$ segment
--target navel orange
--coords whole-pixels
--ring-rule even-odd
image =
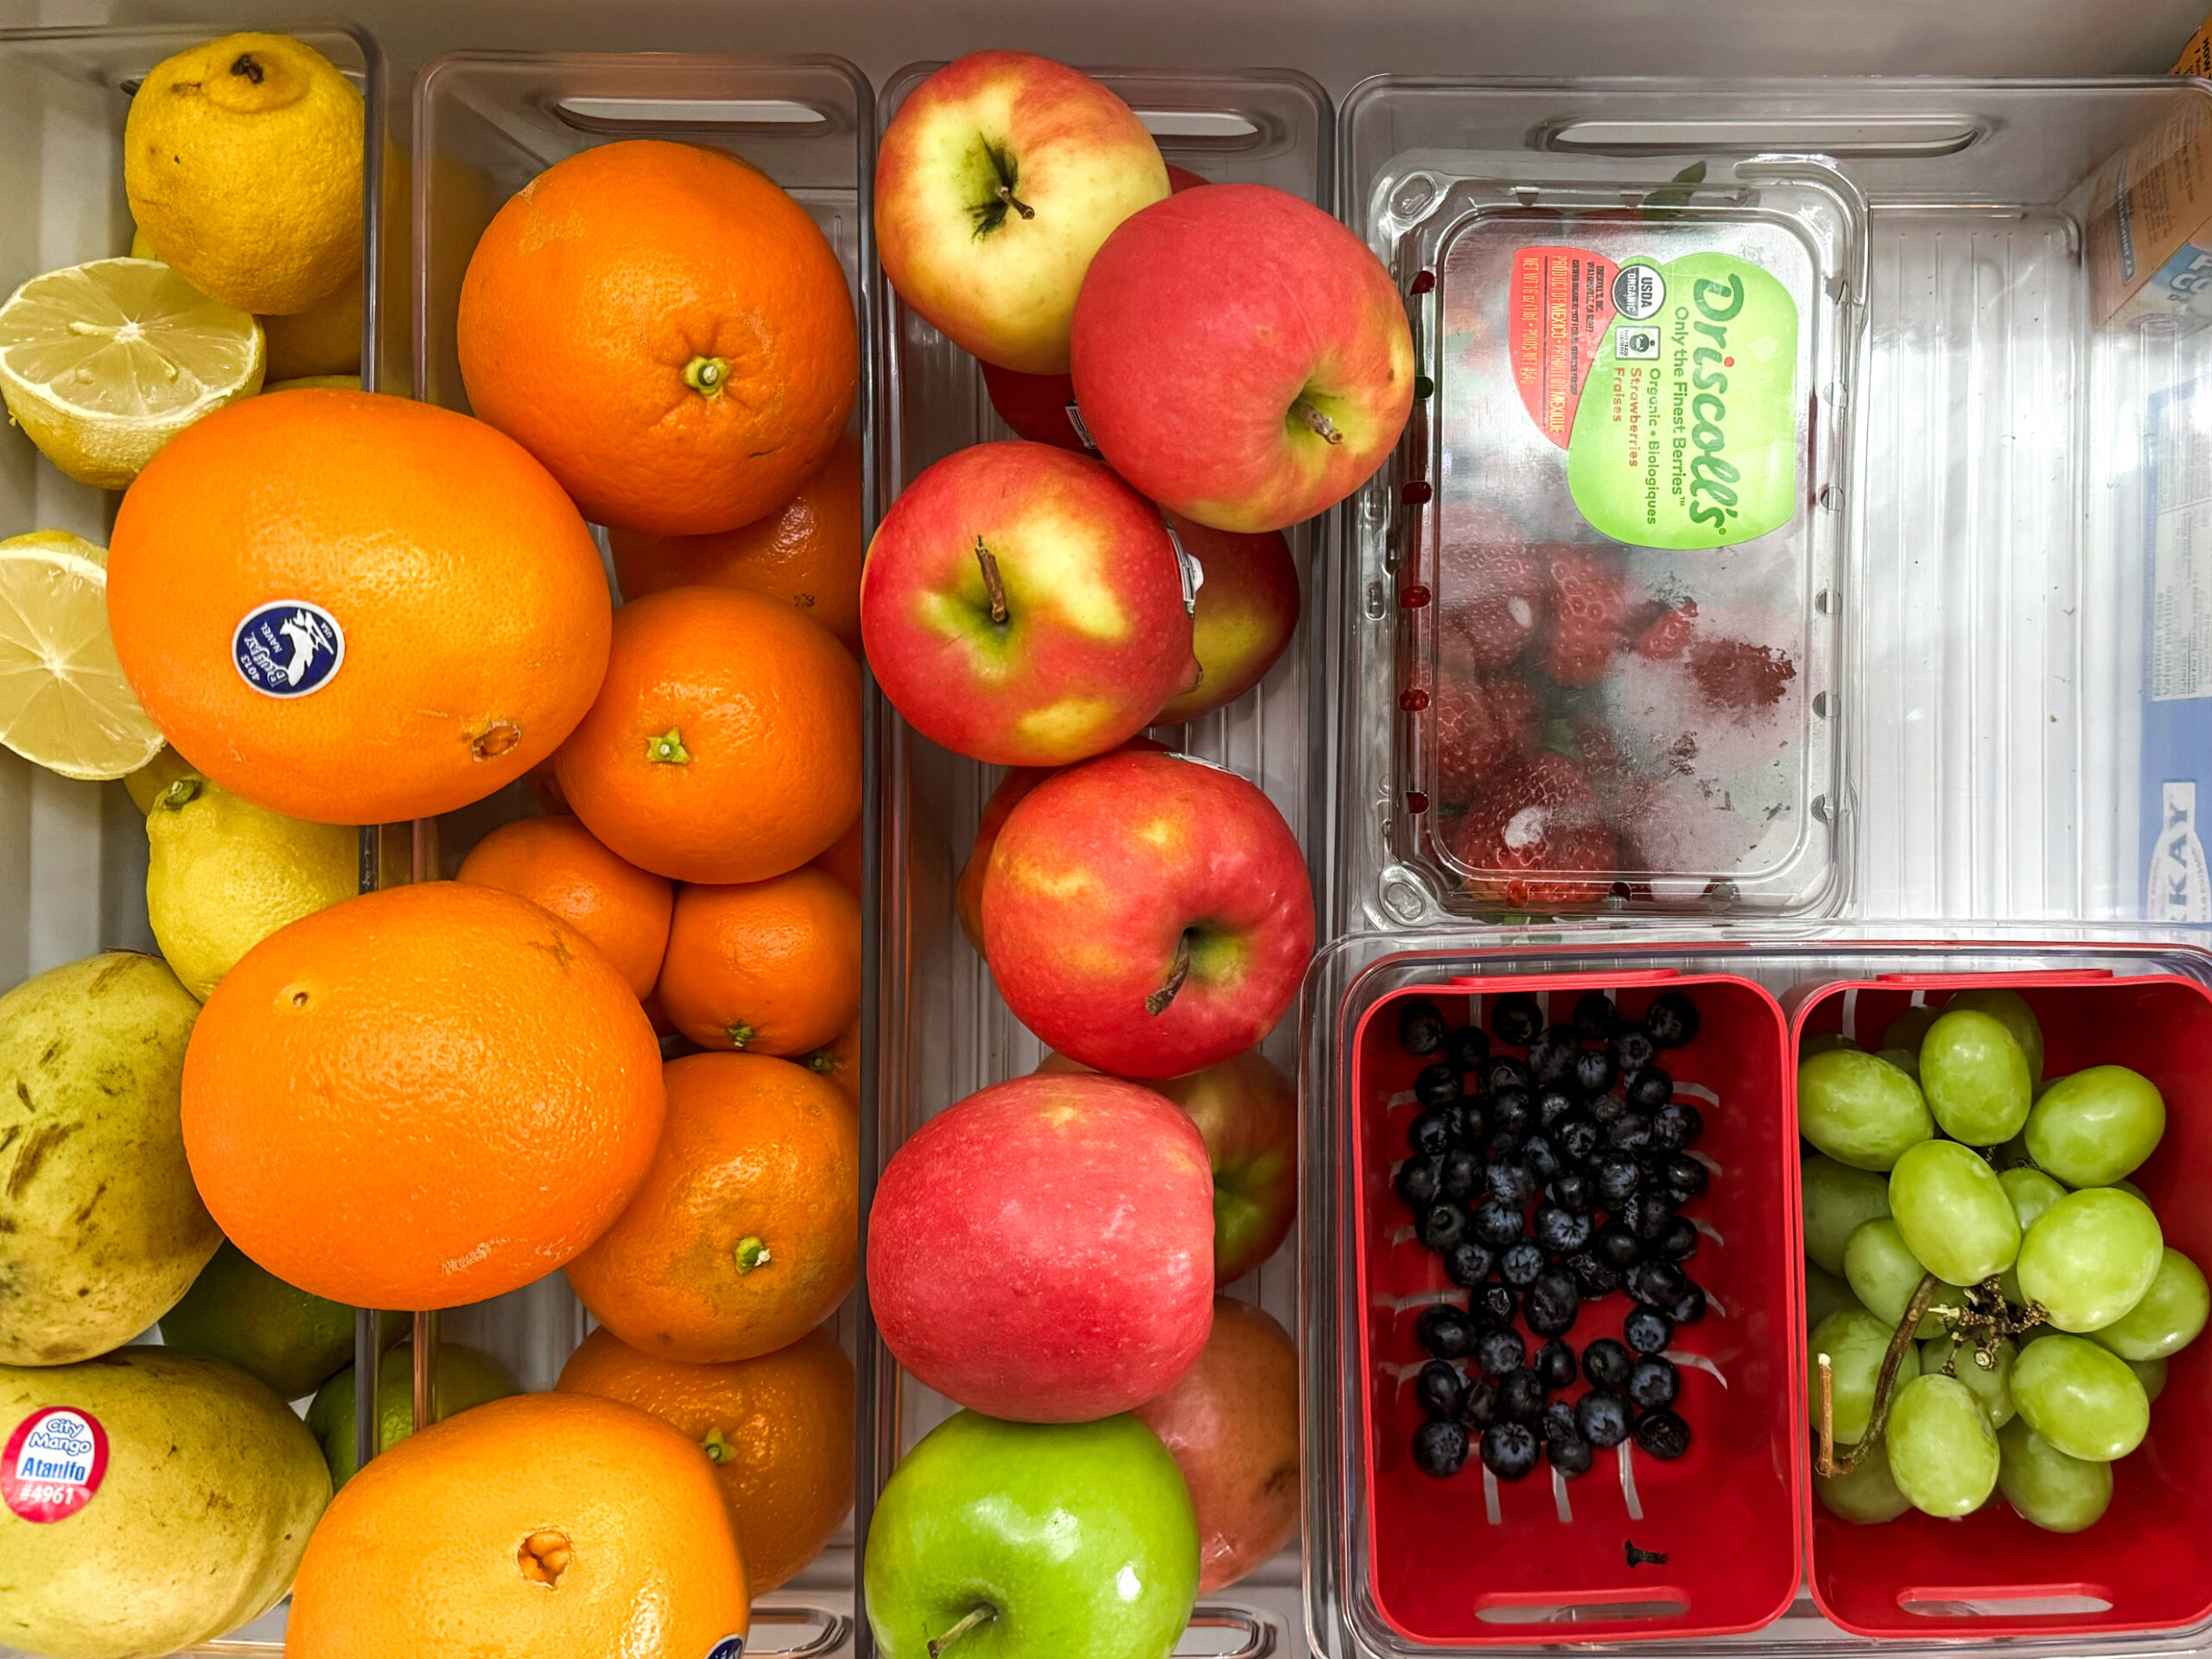
[[[652,1413],[701,1446],[716,1472],[754,1596],[779,1586],[815,1558],[850,1510],[854,1494],[855,1372],[851,1363],[826,1330],[817,1328],[783,1349],[748,1360],[703,1366],[640,1354],[602,1327],[586,1339],[564,1366],[556,1387],[562,1392],[602,1396]]]
[[[865,544],[862,531],[861,444],[848,434],[841,437],[822,466],[781,508],[748,524],[719,534],[675,537],[619,528],[608,534],[619,586],[626,599],[683,585],[727,586],[760,593],[799,607],[834,634],[856,658],[861,653],[858,594]]]
[[[822,461],[846,426],[858,383],[858,341],[852,300],[835,251],[804,208],[763,174],[724,152],[663,141],[637,140],[589,148],[549,168],[501,207],[475,247],[460,296],[456,337],[461,374],[474,410],[542,460],[594,522],[677,536],[724,531],[761,518],[788,500]]]
[[[181,1108],[186,1152],[196,1185],[219,1227],[246,1255],[287,1283],[334,1301],[377,1309],[435,1309],[483,1300],[531,1282],[561,1266],[599,1236],[628,1201],[652,1162],[664,1112],[658,1047],[644,1013],[614,967],[574,928],[533,904],[490,887],[437,881],[372,893],[315,913],[270,935],[229,971],[202,1007],[186,1054]]]
[[[515,442],[468,416],[400,397],[312,389],[238,402],[195,423],[160,451],[124,497],[106,567],[108,615],[118,660],[143,705],[172,744],[223,788],[276,813],[324,823],[375,824],[447,812],[493,792],[552,752],[588,709],[606,665],[611,602],[590,532],[553,479]]]
[[[856,897],[828,873],[808,865],[762,882],[721,886],[690,884],[677,895],[658,988],[662,1007],[681,1032],[704,1049],[736,1049],[771,1055],[796,1057],[829,1043],[858,1014],[861,993],[861,910]]]
[[[631,1204],[599,1241],[568,1265],[569,1284],[593,1314],[629,1345],[648,1354],[703,1363],[747,1359],[786,1345],[828,1318],[849,1293],[857,1274],[858,1123],[851,1106],[832,1084],[789,1061],[751,1054],[709,1053],[678,1058],[664,1067],[669,1114],[651,1169]]]
[[[707,1659],[749,1630],[749,1585],[712,1465],[691,1440],[657,1416],[618,1402],[582,1394],[547,1393],[496,1400],[413,1434],[351,1478],[322,1516],[300,1566],[284,1637],[288,1659]]]
[[[864,824],[859,816],[833,845],[812,861],[815,867],[830,874],[856,896],[862,896],[864,876]]]
[[[665,952],[675,893],[667,879],[639,869],[606,849],[571,816],[549,816],[515,821],[495,829],[477,843],[460,865],[455,880],[501,889],[532,901],[569,923],[599,948],[641,1000],[653,990]]]
[[[597,701],[556,757],[556,779],[574,812],[601,841],[631,863],[682,881],[717,883],[755,881],[798,868],[830,847],[852,823],[861,803],[860,683],[857,665],[826,632],[788,606],[740,590],[694,587],[666,590],[626,604],[616,615],[613,647]]]

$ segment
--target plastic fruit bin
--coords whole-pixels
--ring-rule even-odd
[[[1843,1628],[1874,1637],[1945,1635],[2073,1637],[2086,1633],[2187,1630],[2212,1619],[2212,1540],[2204,1494],[2212,1478],[2212,1447],[2201,1432],[2202,1402],[2212,1382],[2212,1359],[2195,1343],[2171,1359],[2166,1389],[2152,1408],[2150,1432],[2139,1450],[2115,1464],[2113,1506],[2097,1523],[2076,1535],[2052,1535],[2022,1520],[1999,1499],[1960,1522],[1910,1512],[1885,1525],[1853,1526],[1828,1513],[1806,1486],[1811,1523],[1811,1591],[1823,1611]],[[1892,1019],[1911,1004],[1937,1006],[1967,986],[2006,985],[2021,993],[2044,1032],[2046,1078],[2104,1064],[2125,1065],[2152,1078],[2166,1101],[2167,1125],[2163,1142],[2133,1177],[2155,1208],[2168,1243],[2196,1261],[2212,1252],[2212,1213],[2202,1202],[2203,1175],[2212,1158],[2212,989],[2192,975],[2149,973],[2121,978],[2101,968],[1990,976],[1910,972],[1821,984],[1802,996],[1792,1036],[1840,1032],[1871,1046]]]
[[[1798,1279],[1790,1188],[1796,1179],[1796,1140],[1784,1105],[1789,1061],[1784,1017],[1772,994],[1748,979],[1717,974],[1491,971],[1478,960],[1465,972],[1395,988],[1363,1010],[1353,1030],[1351,1090],[1363,1404],[1369,1563],[1377,1613],[1409,1642],[1471,1645],[1542,1640],[1706,1639],[1769,1624],[1796,1593],[1800,1570],[1799,1344],[1792,1342]],[[1414,1329],[1422,1308],[1469,1299],[1413,1233],[1413,1215],[1391,1184],[1408,1152],[1406,1128],[1421,1111],[1411,1084],[1424,1065],[1398,1039],[1399,1010],[1415,996],[1433,1000],[1450,1027],[1482,1025],[1502,992],[1533,992],[1551,1020],[1565,1020],[1583,992],[1606,990],[1631,1020],[1667,988],[1689,995],[1702,1018],[1695,1040],[1661,1056],[1681,1100],[1699,1109],[1705,1126],[1693,1149],[1713,1169],[1708,1190],[1684,1208],[1703,1236],[1684,1268],[1709,1294],[1707,1317],[1678,1330],[1672,1349],[1681,1378],[1675,1408],[1692,1430],[1688,1454],[1666,1463],[1624,1442],[1580,1478],[1563,1479],[1545,1462],[1520,1481],[1498,1482],[1472,1453],[1459,1475],[1437,1480],[1414,1467],[1408,1447],[1424,1417],[1410,1384],[1427,1357]],[[1576,1349],[1619,1329],[1636,1305],[1618,1291],[1585,1306],[1566,1339]],[[1492,1039],[1493,1055],[1526,1052]],[[1639,1561],[1629,1547],[1664,1559]]]

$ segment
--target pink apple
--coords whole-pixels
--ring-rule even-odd
[[[1214,1182],[1214,1259],[1217,1287],[1230,1284],[1262,1265],[1282,1243],[1296,1217],[1299,1120],[1295,1090],[1279,1068],[1255,1051],[1188,1075],[1149,1084],[1192,1117],[1206,1145]],[[1080,1073],[1090,1070],[1065,1056],[1052,1052],[1039,1065],[1039,1073]]]
[[[926,1122],[887,1165],[870,1213],[867,1269],[871,1310],[887,1347],[912,1376],[958,1403],[993,1416],[1026,1421],[1084,1422],[1133,1408],[1172,1386],[1203,1351],[1211,1322],[1213,1214],[1205,1146],[1191,1120],[1150,1089],[1096,1076],[1029,1076],[979,1090]]]
[[[1201,567],[1204,580],[1196,598],[1193,644],[1202,672],[1198,686],[1173,698],[1153,716],[1152,725],[1183,724],[1228,704],[1257,684],[1287,647],[1302,610],[1300,576],[1281,531],[1247,535],[1217,530],[1178,517],[1173,524],[1183,548]]]
[[[1031,374],[1063,373],[1068,368],[1070,322],[1084,270],[1109,233],[1132,213],[1169,194],[1168,175],[1155,143],[1128,106],[1098,81],[1050,60],[1013,51],[971,54],[935,72],[909,96],[883,136],[874,178],[874,219],[879,261],[900,297],[942,333],[985,361]]]
[[[867,555],[860,598],[866,657],[884,693],[918,732],[941,746],[978,760],[1015,766],[1056,766],[1100,753],[1141,731],[1164,702],[1195,683],[1198,671],[1180,566],[1160,513],[1094,460],[1032,442],[976,445],[935,463],[912,483],[884,518]]]
[[[1395,444],[1411,409],[1415,369],[1404,304],[1387,270],[1364,245],[1329,215],[1287,194],[1262,186],[1225,183],[1172,197],[1128,218],[1093,258],[1075,311],[1071,373],[1084,420],[1099,452],[1133,487],[1173,512],[1221,529],[1255,533],[1299,523],[1344,498],[1377,470]]]
[[[1165,1443],[1185,1478],[1198,1519],[1201,1593],[1222,1588],[1248,1575],[1276,1554],[1298,1531],[1300,1510],[1300,1391],[1297,1351],[1278,1321],[1257,1307],[1223,1298],[1216,1303],[1211,1334],[1199,1359],[1173,1387],[1135,1414]]]
[[[1017,1018],[1052,1049],[1116,1077],[1179,1077],[1255,1047],[1293,1003],[1313,946],[1314,913],[1308,875],[1292,830],[1259,788],[1226,770],[1177,755],[1138,753],[1107,756],[1046,779],[1008,814],[991,855],[982,902],[986,956],[1001,994]]]

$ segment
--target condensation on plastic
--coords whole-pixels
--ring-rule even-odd
[[[862,1147],[870,1179],[920,1122],[980,1087],[1034,1070],[1045,1051],[1007,1009],[957,921],[952,892],[985,802],[1004,772],[956,757],[918,737],[880,697],[874,707],[881,885],[878,1089],[874,1147]],[[1090,69],[1146,120],[1166,159],[1213,182],[1259,181],[1329,207],[1332,137],[1329,101],[1318,86],[1295,73]],[[1153,735],[1260,783],[1312,852],[1307,814],[1319,781],[1309,733],[1322,729],[1309,703],[1325,637],[1318,632],[1319,525],[1291,531],[1292,554],[1307,576],[1306,617],[1285,656],[1255,691],[1185,727],[1155,728]],[[887,288],[886,363],[880,422],[886,500],[931,462],[971,443],[1013,436],[991,408],[976,361],[899,303]],[[1179,1653],[1246,1656],[1299,1643],[1299,1559],[1294,1547],[1242,1583],[1205,1598]],[[880,1343],[862,1379],[863,1448],[878,1491],[903,1452],[950,1413],[950,1402],[902,1375]],[[1226,1294],[1256,1303],[1295,1330],[1295,1240]],[[886,124],[933,65],[920,65],[891,77],[881,99]],[[1287,1073],[1296,1070],[1294,1032],[1287,1020],[1262,1048]]]

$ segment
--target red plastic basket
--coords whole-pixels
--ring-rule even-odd
[[[1744,978],[1656,973],[1511,975],[1403,988],[1368,1011],[1357,1030],[1353,1090],[1361,1348],[1371,1581],[1381,1615],[1408,1641],[1443,1645],[1719,1637],[1760,1628],[1787,1608],[1801,1580],[1804,1469],[1796,1151],[1785,1015],[1767,990]],[[1561,1010],[1592,988],[1612,991],[1624,1013],[1638,1016],[1660,988],[1682,988],[1697,1001],[1702,1024],[1695,1042],[1664,1056],[1679,1097],[1696,1103],[1707,1125],[1696,1148],[1719,1166],[1708,1190],[1685,1212],[1710,1228],[1687,1268],[1712,1299],[1708,1317],[1682,1332],[1677,1351],[1705,1356],[1726,1381],[1685,1365],[1677,1409],[1693,1430],[1688,1454],[1669,1464],[1633,1451],[1625,1483],[1613,1452],[1578,1480],[1557,1481],[1546,1462],[1519,1483],[1495,1483],[1497,1519],[1491,1521],[1478,1457],[1451,1479],[1433,1479],[1413,1465],[1409,1445],[1423,1417],[1410,1383],[1425,1359],[1414,1331],[1421,1306],[1466,1298],[1413,1234],[1412,1217],[1391,1187],[1415,1107],[1408,1092],[1423,1062],[1397,1041],[1398,1003],[1417,995],[1434,999],[1452,1027],[1481,1017],[1484,993],[1532,992]],[[1586,1308],[1568,1338],[1577,1346],[1618,1331],[1632,1304],[1618,1293]],[[1666,1560],[1631,1564],[1629,1544]]]
[[[2212,1440],[2202,1432],[2212,1357],[2202,1341],[2174,1356],[2143,1447],[2116,1465],[2113,1506],[2095,1526],[2072,1536],[2047,1533],[2022,1520],[1998,1498],[1972,1516],[1952,1522],[1914,1513],[1880,1525],[1853,1526],[1829,1514],[1803,1482],[1810,1523],[1812,1594],[1830,1619],[1853,1633],[1875,1637],[2030,1637],[2186,1628],[2212,1618]],[[2126,1065],[2152,1079],[2167,1102],[2167,1131],[2159,1148],[2133,1178],[2156,1208],[2168,1243],[2201,1263],[2212,1262],[2212,1205],[2204,1201],[2203,1183],[2212,1161],[2212,997],[2198,982],[2177,976],[2113,977],[2097,971],[1988,976],[1893,976],[1821,986],[1799,1004],[1792,1038],[1841,1031],[1872,1046],[1888,1023],[1916,1000],[1940,1005],[1957,989],[2005,984],[2021,992],[2044,1032],[2047,1077],[2107,1063]]]

